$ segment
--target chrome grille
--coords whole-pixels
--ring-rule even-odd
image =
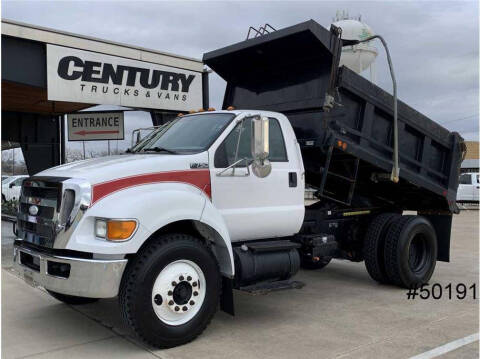
[[[38,209],[38,213],[37,215],[43,218],[48,219],[53,219],[55,211],[54,207],[43,206],[37,205]],[[28,213],[29,209],[31,205],[26,203],[20,203],[20,206],[19,211],[22,213]]]
[[[44,247],[53,248],[57,232],[57,226],[59,223],[59,215],[61,206],[62,192],[62,182],[49,179],[34,178],[34,177],[24,181],[20,198],[19,212],[17,218],[18,237],[30,243]],[[30,215],[29,210],[33,205],[39,209],[36,215]]]

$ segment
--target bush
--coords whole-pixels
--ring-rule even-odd
[[[16,200],[11,200],[3,202],[2,203],[1,208],[2,214],[10,215],[12,216],[16,216],[18,209],[18,201]]]

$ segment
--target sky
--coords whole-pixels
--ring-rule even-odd
[[[478,1],[318,1],[311,2],[261,1],[225,2],[201,1],[190,2],[146,1],[52,1],[6,1],[2,0],[2,18],[20,21],[28,23],[201,59],[203,53],[244,40],[249,26],[258,26],[268,23],[278,29],[311,19],[328,28],[338,10],[346,10],[352,16],[361,15],[363,20],[378,34],[382,35],[388,43],[397,79],[399,99],[450,130],[459,131],[467,140],[478,140],[479,122],[479,10]],[[126,140],[118,143],[120,149],[129,146],[131,129],[151,125],[149,114],[143,112],[130,112],[125,116]],[[378,56],[376,63],[378,85],[390,93],[392,88],[387,62],[382,46],[377,42]],[[221,108],[225,82],[213,73],[210,77],[210,105]],[[95,144],[87,143],[101,150],[106,150],[106,143]],[[80,143],[70,144],[70,148],[82,148]],[[101,106],[107,110],[113,107]],[[112,148],[116,148],[117,144],[112,143]]]

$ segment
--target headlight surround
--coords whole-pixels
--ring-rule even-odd
[[[136,220],[132,219],[107,219],[97,218],[95,222],[95,234],[97,237],[105,239],[111,241],[123,241],[128,240],[132,237],[136,230],[138,225]]]

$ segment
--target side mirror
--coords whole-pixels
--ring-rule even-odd
[[[13,188],[15,184],[14,182],[12,183],[10,183],[9,188]]]
[[[257,116],[252,119],[252,147],[251,149],[253,161],[252,168],[253,173],[258,177],[263,178],[269,175],[271,171],[271,164],[268,160],[269,152],[269,118]]]

